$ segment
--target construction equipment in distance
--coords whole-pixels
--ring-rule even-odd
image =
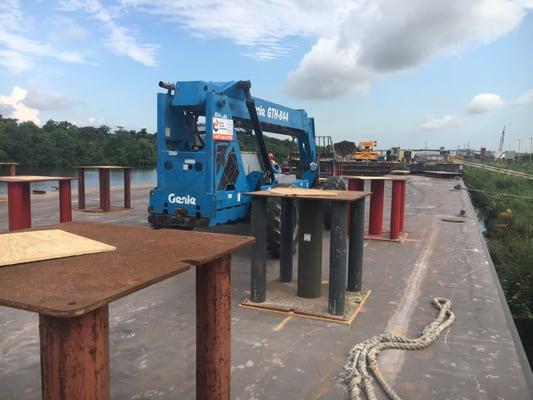
[[[373,150],[377,145],[377,140],[371,140],[369,141],[360,141],[355,152],[353,156],[356,161],[379,161],[379,152]]]
[[[394,161],[404,163],[409,163],[414,162],[415,150],[410,150],[402,149],[399,147],[390,147],[392,148],[386,151],[386,161]]]
[[[504,160],[505,158],[504,144],[505,132],[505,125],[502,131],[497,152],[495,152],[495,160]]]

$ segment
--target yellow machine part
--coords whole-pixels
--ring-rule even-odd
[[[364,150],[368,150],[372,151],[377,145],[377,141],[375,140],[372,140],[368,141],[360,141],[358,145],[359,148]]]
[[[359,151],[354,153],[354,159],[357,161],[377,161],[379,158],[379,154],[378,152],[368,151]]]

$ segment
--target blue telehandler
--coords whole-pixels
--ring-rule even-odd
[[[155,228],[191,229],[201,220],[209,226],[232,223],[245,219],[249,216],[251,199],[243,193],[289,184],[296,187],[309,188],[317,185],[319,176],[314,121],[304,110],[296,110],[251,96],[251,81],[214,82],[194,81],[179,81],[175,83],[158,83],[166,92],[157,94],[157,186],[150,192],[149,207],[149,222]],[[299,157],[295,175],[280,175],[272,165],[264,137],[264,132],[287,135],[297,140]],[[280,206],[275,202],[269,202],[269,231],[267,235],[270,253],[275,256],[279,253],[279,216]],[[257,152],[243,154],[240,148],[236,132],[254,135]],[[329,188],[335,188],[339,183],[329,183]]]

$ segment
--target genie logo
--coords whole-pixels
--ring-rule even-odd
[[[168,194],[168,202],[172,204],[196,205],[196,198],[189,195],[185,196],[177,196],[173,193]]]

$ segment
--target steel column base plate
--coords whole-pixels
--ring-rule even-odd
[[[306,318],[326,321],[349,325],[352,323],[364,303],[370,294],[370,290],[364,290],[361,292],[346,292],[345,310],[344,315],[337,316],[333,315],[328,312],[328,295],[329,283],[323,283],[321,288],[322,294],[320,298],[309,299],[296,296],[296,284],[294,281],[290,283],[285,283],[277,280],[271,282],[267,287],[266,301],[261,303],[254,303],[248,298],[244,299],[239,305],[243,307]]]

